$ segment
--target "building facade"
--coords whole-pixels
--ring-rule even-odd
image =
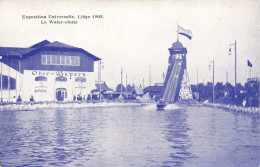
[[[0,47],[1,69],[1,97],[2,101],[13,101],[20,96],[23,101],[28,101],[33,98],[36,101],[68,101],[72,100],[77,96],[86,97],[95,86],[94,61],[102,60],[81,48],[74,47],[57,41],[51,43],[50,41],[45,40],[28,48]]]

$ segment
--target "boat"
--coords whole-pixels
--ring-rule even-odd
[[[157,109],[161,110],[165,108],[167,106],[166,102],[162,99],[160,99],[157,104]]]

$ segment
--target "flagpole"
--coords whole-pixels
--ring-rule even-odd
[[[235,42],[235,101],[237,106],[237,89],[236,91],[237,87],[237,60],[236,47],[236,39]]]
[[[179,41],[179,32],[178,25],[178,21],[177,23],[177,41]]]
[[[197,69],[197,87],[198,85],[198,67]]]
[[[8,76],[8,85],[9,99],[9,104],[10,102],[10,74],[11,76],[10,71],[10,66],[8,66],[9,75]]]
[[[228,83],[228,72],[226,72],[226,83]]]
[[[237,90],[236,92],[237,88],[237,43],[235,39],[235,43],[231,43],[230,46],[229,52],[230,51],[231,53],[231,46],[235,45],[234,46],[235,54],[235,86],[234,84],[235,88],[235,104],[237,104]]]
[[[99,101],[101,104],[101,60],[99,63]]]
[[[127,94],[127,73],[126,75],[126,96]]]
[[[149,83],[151,87],[151,69],[149,65]]]
[[[120,95],[122,99],[122,72],[123,70],[121,66],[121,92]]]
[[[212,103],[214,103],[214,98],[215,94],[214,87],[214,58],[213,60],[213,90]]]
[[[214,98],[215,94],[214,87],[214,74],[215,76],[214,71],[215,73],[214,69],[215,71],[214,66],[214,59],[211,61],[209,62],[212,63],[213,68],[212,71],[213,72],[212,79],[212,103],[214,103]],[[211,69],[210,65],[209,64],[209,69]],[[204,83],[204,78],[203,80],[203,85]]]
[[[3,101],[2,93],[3,85],[2,87],[3,83],[2,78],[3,80],[2,74],[2,70],[3,66],[2,68],[3,61],[2,63],[3,59],[2,61],[2,56],[0,56],[1,66],[1,105]]]

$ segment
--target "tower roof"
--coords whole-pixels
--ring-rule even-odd
[[[178,49],[183,48],[183,44],[181,42],[177,41],[172,44],[172,49]]]

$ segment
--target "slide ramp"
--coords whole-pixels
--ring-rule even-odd
[[[185,66],[184,62],[181,60],[177,60],[179,61],[176,61],[171,65],[168,67],[166,78],[164,85],[163,91],[161,93],[161,98],[167,103],[173,103],[177,101],[178,99],[179,94],[181,85],[181,82],[183,77]]]

